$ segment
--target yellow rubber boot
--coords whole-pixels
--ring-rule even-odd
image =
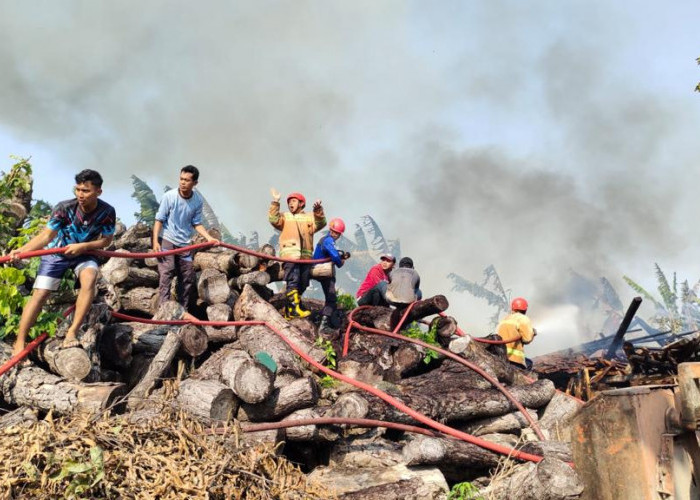
[[[309,316],[312,312],[301,309],[300,304],[300,299],[299,294],[297,290],[292,290],[287,293],[287,304],[285,317],[286,319],[299,318],[304,318]]]

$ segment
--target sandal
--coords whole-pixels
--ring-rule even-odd
[[[71,348],[82,347],[81,346],[80,342],[76,339],[71,339],[69,340],[65,338],[61,346],[61,349],[67,349]]]

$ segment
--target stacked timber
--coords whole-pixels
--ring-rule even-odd
[[[450,305],[440,294],[417,302],[408,311],[378,306],[358,311],[353,318],[361,327],[401,333],[410,322],[424,321],[436,334],[437,343],[451,353],[452,358],[407,341],[367,332],[356,326],[349,329],[349,354],[340,357],[347,320],[333,335],[320,335],[312,318],[287,320],[283,316],[284,294],[276,294],[269,285],[282,279],[279,262],[223,248],[211,248],[194,253],[197,299],[187,311],[175,301],[158,303],[158,276],[156,259],[110,258],[102,266],[99,294],[78,334],[79,346],[65,349],[60,345],[69,321],[59,328],[56,338],[42,344],[29,367],[19,367],[0,379],[0,396],[6,405],[18,408],[10,421],[27,422],[38,412],[65,414],[80,411],[131,411],[137,420],[152,418],[165,403],[211,425],[234,423],[261,439],[285,442],[284,453],[311,471],[310,477],[326,486],[339,498],[446,498],[450,485],[469,480],[508,499],[517,494],[513,481],[503,485],[488,478],[505,460],[500,450],[513,449],[547,458],[538,465],[517,460],[511,467],[514,475],[526,476],[530,491],[549,491],[547,498],[576,498],[581,493],[578,478],[566,462],[570,462],[567,421],[581,403],[556,392],[550,380],[530,381],[501,355],[468,337],[456,337],[456,319],[440,316]],[[150,227],[138,223],[115,238],[114,247],[121,252],[147,252],[151,244]],[[360,427],[346,423],[348,419],[379,420],[405,427],[390,430],[381,426]],[[175,325],[117,320],[111,313],[115,311],[140,318],[175,321]],[[472,363],[499,382],[499,388],[460,362]],[[174,379],[175,392],[164,401],[165,379]],[[0,362],[9,358],[9,346],[0,342]],[[551,476],[566,466],[564,486]],[[304,300],[304,306],[317,312],[321,305],[318,301]],[[345,381],[328,376],[323,367],[333,368]],[[434,429],[449,426],[460,439]],[[274,249],[268,245],[258,250],[273,257]],[[197,325],[192,319],[217,322],[213,325]],[[245,326],[228,325],[229,321],[248,322]],[[177,282],[171,288],[177,298]],[[525,407],[520,412],[513,400]],[[324,419],[337,419],[328,425]]]

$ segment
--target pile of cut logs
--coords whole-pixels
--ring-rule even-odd
[[[380,428],[359,428],[347,425],[307,425],[247,434],[251,438],[286,442],[282,453],[302,464],[311,476],[343,499],[446,498],[450,484],[470,480],[491,498],[578,498],[583,487],[570,465],[568,420],[579,408],[580,402],[555,391],[551,380],[532,381],[511,366],[497,349],[492,351],[468,337],[452,337],[457,322],[451,318],[436,318],[440,343],[452,352],[475,364],[505,385],[537,423],[548,440],[539,441],[524,417],[501,392],[469,368],[440,354],[432,361],[421,346],[352,329],[348,356],[340,357],[342,336],[347,322],[332,336],[320,336],[312,319],[286,320],[280,313],[283,294],[276,294],[267,284],[282,280],[280,264],[220,247],[195,253],[198,300],[190,310],[201,319],[216,321],[245,320],[268,322],[313,360],[330,365],[338,352],[336,371],[379,389],[431,419],[490,442],[546,457],[541,463],[515,463],[508,474],[491,475],[504,459],[490,450],[437,433],[430,436]],[[146,318],[182,320],[186,311],[173,301],[157,305],[158,274],[155,260],[112,258],[103,264],[98,296],[79,334],[80,347],[61,349],[67,322],[33,354],[31,366],[19,367],[0,379],[0,394],[6,405],[65,414],[76,411],[129,411],[135,420],[148,419],[163,406],[162,379],[178,378],[180,388],[169,403],[207,422],[237,421],[243,429],[251,424],[326,417],[374,419],[419,426],[416,420],[377,397],[349,384],[322,378],[324,374],[302,359],[272,330],[265,325],[209,327],[194,325],[162,326],[133,321],[121,322],[112,317],[110,310]],[[113,245],[122,251],[143,252],[150,248],[150,227],[141,224],[121,229]],[[394,309],[379,307],[358,311],[354,319],[362,325],[389,331],[401,315]],[[440,295],[417,302],[407,321],[419,320],[447,309],[446,297]],[[10,345],[0,342],[0,363],[10,358]],[[318,313],[321,303],[309,300],[304,306]],[[260,251],[272,255],[275,250],[266,245]],[[330,272],[329,265],[315,272]]]

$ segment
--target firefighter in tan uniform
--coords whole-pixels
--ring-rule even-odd
[[[523,345],[528,344],[533,340],[536,335],[536,330],[532,327],[530,319],[526,315],[528,304],[524,298],[518,297],[511,302],[511,313],[500,322],[497,328],[497,333],[504,341],[512,341],[506,344],[507,352],[507,357],[510,362],[522,368],[530,369],[532,365],[531,361],[525,357]]]

